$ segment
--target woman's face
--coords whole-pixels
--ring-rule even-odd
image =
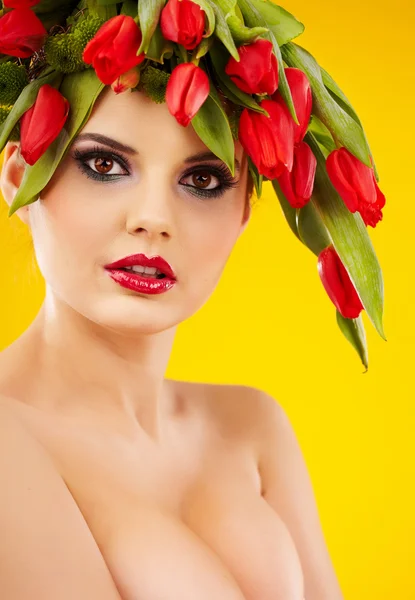
[[[37,202],[28,207],[28,223],[31,229],[37,260],[48,287],[48,293],[95,323],[117,330],[153,333],[172,327],[189,317],[203,305],[214,290],[233,247],[249,218],[249,199],[247,195],[247,161],[240,144],[235,142],[235,157],[242,167],[233,180],[225,164],[214,156],[210,159],[191,158],[196,154],[210,152],[190,125],[186,128],[179,125],[164,104],[156,104],[140,92],[116,94],[108,87],[100,96],[88,121]],[[126,256],[143,252],[148,257],[160,255],[173,267],[176,277],[175,285],[165,293],[149,295],[122,287],[111,278],[104,266]]]

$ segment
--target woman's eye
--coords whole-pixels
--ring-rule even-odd
[[[88,178],[103,182],[116,182],[122,177],[130,174],[130,165],[127,159],[109,152],[106,152],[98,148],[93,148],[92,150],[84,151],[77,149],[73,152],[73,157],[77,162],[81,170],[85,173]]]
[[[198,171],[186,176],[184,179],[187,179],[190,183],[184,184],[193,187],[195,187],[200,190],[212,190],[216,189],[220,186],[220,182],[218,178],[208,171],[204,170],[205,171]]]

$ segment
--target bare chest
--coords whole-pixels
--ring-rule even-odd
[[[50,454],[77,504],[109,568],[123,600],[245,600],[303,600],[302,572],[296,550],[285,524],[261,496],[261,484],[253,454],[248,446],[223,440],[211,443],[199,432],[187,440],[162,449],[151,443],[127,444],[119,438],[86,435],[75,428],[31,420],[30,425]]]

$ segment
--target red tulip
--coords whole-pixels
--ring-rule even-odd
[[[374,227],[383,218],[382,209],[386,202],[384,194],[380,190],[376,180],[373,168],[368,167],[352,154],[347,148],[343,147],[332,151],[326,160],[326,166],[328,174],[332,183],[350,211],[353,213],[359,211],[366,225]]]
[[[317,160],[309,146],[303,141],[302,141],[294,147],[294,159],[292,171],[290,173],[286,168],[278,178],[278,182],[285,196],[292,207],[297,208],[301,208],[307,204],[311,197],[313,191]]]
[[[240,46],[238,49],[240,60],[238,63],[232,56],[229,60],[225,68],[225,72],[229,75],[232,81],[243,91],[249,94],[265,94],[272,95],[276,90],[278,86],[278,63],[275,55],[273,52],[273,46],[270,41],[263,39],[259,39],[253,43]]]
[[[318,271],[325,290],[336,307],[343,317],[348,318],[357,318],[364,308],[359,298],[355,288],[344,266],[332,245],[330,245],[319,254],[318,261]]]
[[[28,8],[32,7],[36,5],[41,1],[39,0],[3,0],[3,3],[4,7],[11,8]]]
[[[70,106],[68,100],[56,89],[47,83],[40,87],[35,104],[22,115],[20,122],[21,153],[27,164],[32,165],[42,156],[52,142],[57,138],[63,127],[68,116]]]
[[[17,8],[0,17],[0,53],[21,58],[26,58],[30,57],[42,47],[47,35],[47,31],[38,17],[28,8]]]
[[[294,151],[294,139],[293,120],[286,106],[270,100],[263,100],[260,105],[270,114],[269,118],[258,112],[245,108],[240,116],[238,137],[245,150],[256,166],[259,173],[264,175],[271,180],[279,177],[286,168],[289,172],[293,169]]]
[[[302,141],[307,131],[312,109],[312,93],[310,84],[306,75],[302,70],[295,68],[285,68],[284,70],[291,93],[296,113],[299,122],[299,126],[293,121],[295,136],[295,145]],[[271,98],[280,103],[286,104],[278,90]]]
[[[92,40],[89,41],[84,50],[83,55],[84,62],[88,64],[92,64],[99,79],[106,85],[110,85],[119,77],[142,62],[145,58],[145,53],[137,54],[142,38],[141,30],[131,16],[123,15],[118,15],[105,22],[100,28]]]
[[[192,63],[181,63],[175,67],[168,81],[166,91],[166,103],[171,114],[175,117],[179,124],[186,127],[208,97],[210,88],[209,79],[206,73],[199,67]]]
[[[167,39],[182,45],[188,50],[193,50],[201,41],[203,36],[205,25],[205,13],[198,4],[190,0],[168,0],[161,13],[160,21],[160,25],[163,36]]]

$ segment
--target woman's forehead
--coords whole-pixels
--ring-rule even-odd
[[[116,95],[111,88],[105,88],[96,102],[89,118],[80,134],[80,140],[88,134],[105,136],[139,153],[144,152],[158,151],[162,148],[165,156],[170,150],[173,155],[184,160],[189,156],[210,151],[197,134],[190,123],[186,128],[179,124],[169,111],[166,103],[156,104],[143,91],[126,92]],[[243,159],[243,147],[237,139],[234,143],[235,151],[235,157],[241,164]]]

